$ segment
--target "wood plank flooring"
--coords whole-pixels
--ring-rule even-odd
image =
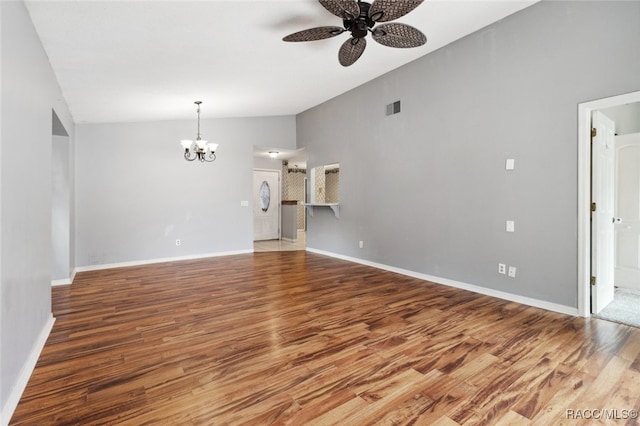
[[[270,424],[365,425],[502,425],[605,424],[638,425],[637,419],[622,418],[640,407],[640,329],[596,319],[576,318],[439,285],[380,270],[302,251],[261,253],[80,273],[72,286],[53,288],[53,310],[57,321],[10,424],[15,425],[266,425]],[[596,409],[618,419],[590,419]]]

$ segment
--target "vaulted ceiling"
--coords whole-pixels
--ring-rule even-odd
[[[487,1],[428,0],[398,21],[419,28],[429,39],[425,46],[409,49],[396,49],[383,46],[370,41],[362,57],[352,66],[345,68],[338,63],[337,53],[347,34],[324,40],[302,43],[286,43],[281,40],[287,34],[316,26],[341,25],[341,21],[315,0],[281,0],[123,1],[37,1],[27,0],[26,4],[74,119],[79,123],[118,122],[194,118],[194,100],[203,100],[202,117],[274,116],[296,114],[345,92],[535,3],[515,0]]]

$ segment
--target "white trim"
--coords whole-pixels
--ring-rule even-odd
[[[590,313],[591,239],[590,219],[591,187],[591,145],[590,141],[591,125],[591,113],[595,110],[607,108],[640,101],[640,91],[578,104],[578,312],[580,316],[589,317]]]
[[[574,307],[567,306],[532,298],[527,297],[466,283],[416,272],[369,261],[361,259],[306,247],[307,251],[373,267],[400,274],[416,278],[473,292],[514,302],[563,314],[574,316],[578,316],[578,310]]]
[[[118,268],[125,267],[146,265],[159,263],[179,261],[200,259],[214,257],[228,256],[233,255],[253,253],[254,249],[249,249],[245,250],[242,250],[195,255],[191,255],[166,258],[159,258],[147,260],[126,262],[107,264],[76,267],[73,276],[77,272],[82,272]]]
[[[55,318],[51,315],[46,323],[37,339],[29,356],[23,365],[22,369],[16,383],[10,393],[4,406],[0,414],[0,424],[4,426],[8,425],[13,414],[27,385],[55,322]]]
[[[73,282],[75,278],[76,273],[76,269],[74,268],[71,273],[71,277],[63,279],[53,280],[51,281],[51,285],[52,287],[56,286],[71,285]]]
[[[73,281],[72,278],[67,278],[63,279],[51,280],[51,287],[56,286],[71,285]]]

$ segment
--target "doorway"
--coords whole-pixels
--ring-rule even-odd
[[[286,188],[282,186],[281,171],[268,170],[254,170],[254,252],[284,251],[297,251],[306,249],[306,233],[298,228],[299,222],[296,211],[304,207],[300,205],[292,205],[292,201],[282,201],[281,193],[287,194],[287,188],[291,189],[291,184]],[[296,238],[288,238],[287,229],[282,230],[284,226],[290,226],[289,232],[296,232]],[[286,173],[284,167],[282,173]],[[268,202],[267,198],[272,198]]]
[[[280,210],[279,236],[273,239],[266,239],[259,235],[255,235],[260,226],[260,223],[254,223],[254,252],[277,251],[306,251],[305,188],[307,155],[304,148],[294,150],[282,148],[254,146],[254,171],[262,171],[279,173],[280,181],[280,200],[277,206]],[[259,199],[254,195],[253,209],[258,208]],[[263,183],[255,181],[254,186],[254,194]],[[259,219],[262,212],[258,210],[253,213]]]
[[[615,138],[616,160],[615,203],[615,230],[616,252],[614,277],[617,287],[636,291],[640,291],[640,132],[618,134]]]
[[[51,281],[53,285],[71,284],[71,176],[69,136],[67,132],[56,113],[52,111],[52,204],[51,218],[52,230],[52,260]]]
[[[600,311],[608,305],[614,294],[615,244],[620,244],[615,226],[620,227],[621,222],[615,215],[619,213],[619,208],[613,209],[613,202],[610,210],[606,199],[614,200],[615,170],[610,167],[611,152],[604,156],[602,149],[612,148],[613,144],[610,137],[616,130],[607,130],[607,117],[602,111],[640,102],[640,91],[579,104],[579,143],[578,152],[579,156],[578,209],[578,269],[578,310],[580,315],[587,317]],[[595,127],[593,143],[594,144],[593,159],[591,149],[592,131]],[[602,138],[598,140],[598,132]]]

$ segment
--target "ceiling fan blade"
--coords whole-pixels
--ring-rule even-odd
[[[405,15],[413,10],[423,2],[423,0],[374,0],[368,12],[371,19],[376,22],[387,22],[396,19]]]
[[[363,38],[356,38],[352,37],[343,43],[339,51],[339,61],[341,65],[346,67],[351,65],[357,61],[360,57],[364,51],[366,47],[366,40]]]
[[[283,41],[292,42],[299,42],[312,41],[330,38],[338,35],[344,32],[346,30],[344,28],[335,26],[325,26],[323,27],[318,27],[300,31],[286,36],[283,39]]]
[[[354,19],[358,17],[360,13],[360,8],[356,0],[319,0],[319,1],[323,7],[333,14],[343,19],[349,20]]]
[[[372,32],[373,39],[377,42],[388,47],[403,48],[409,48],[421,46],[425,44],[427,40],[426,36],[419,30],[409,25],[398,23],[388,23],[376,27]]]

